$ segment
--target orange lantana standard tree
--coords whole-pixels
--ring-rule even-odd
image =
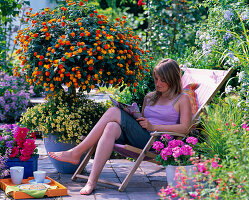
[[[125,82],[128,86],[132,83],[135,87],[138,81],[149,71],[148,60],[149,62],[148,52],[142,50],[139,46],[141,39],[134,33],[132,29],[126,26],[126,17],[117,18],[115,23],[108,21],[107,17],[98,13],[94,7],[88,5],[87,1],[69,1],[66,6],[59,6],[52,10],[48,8],[42,10],[36,13],[32,13],[32,8],[26,13],[28,21],[32,22],[30,26],[20,31],[15,42],[20,44],[20,48],[16,52],[20,54],[19,58],[22,62],[22,71],[26,71],[26,78],[30,85],[35,84],[44,86],[47,93],[51,95],[59,91],[63,85],[68,86],[68,93],[74,93],[77,88],[88,92],[97,85],[104,82],[108,87],[110,85],[117,86]],[[18,75],[20,68],[15,68],[15,74]]]

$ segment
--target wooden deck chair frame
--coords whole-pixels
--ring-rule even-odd
[[[118,183],[107,181],[102,179],[98,179],[98,183],[108,184],[113,186],[117,186],[120,192],[124,191],[128,183],[144,158],[148,157],[152,159],[147,161],[156,163],[155,159],[157,155],[149,151],[157,137],[161,135],[166,133],[170,135],[175,136],[185,137],[186,135],[178,133],[170,132],[152,132],[154,133],[150,133],[151,137],[144,148],[145,149],[141,149],[128,145],[122,145],[125,150],[131,151],[138,154],[139,155],[135,162],[133,167],[126,177],[123,181],[122,183]],[[183,74],[182,81],[183,87],[192,82],[199,82],[194,79],[192,81],[191,73],[195,73],[197,70],[197,74],[200,73],[204,73],[209,72],[209,77],[214,76],[213,79],[218,82],[217,85],[210,94],[201,104],[198,110],[192,119],[190,129],[195,123],[196,125],[196,121],[199,117],[199,116],[205,105],[209,103],[222,86],[232,73],[233,69],[231,68],[227,70],[216,70],[197,69],[189,68],[187,73],[185,71],[184,76]],[[77,178],[88,179],[88,176],[82,175],[81,173],[86,166],[95,150],[97,145],[95,145],[89,150],[84,159],[79,166],[72,177],[72,179],[74,182]],[[218,71],[220,72],[223,71],[223,76],[222,76],[219,81],[219,77],[215,77]],[[190,77],[188,77],[189,76],[185,74],[190,74]],[[199,78],[202,79],[202,77]]]

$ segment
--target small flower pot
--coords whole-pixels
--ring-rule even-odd
[[[175,177],[176,169],[179,167],[184,167],[182,168],[186,169],[186,173],[187,177],[192,177],[186,184],[186,186],[193,186],[195,184],[193,180],[194,179],[193,176],[196,171],[197,170],[194,170],[195,165],[180,166],[176,166],[168,165],[170,166],[166,166],[166,173],[167,181],[168,185],[170,185],[174,187],[177,185],[177,180],[176,182]],[[183,171],[179,169],[180,172],[183,173]]]

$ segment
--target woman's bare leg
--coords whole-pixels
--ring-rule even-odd
[[[121,129],[119,124],[115,122],[109,122],[106,126],[102,135],[99,140],[96,151],[93,164],[89,178],[87,184],[81,189],[80,194],[90,194],[96,186],[99,176],[106,162],[109,158],[113,150],[114,145],[115,141],[116,140],[120,137],[121,133]]]
[[[121,124],[121,112],[118,108],[114,107],[112,107],[107,110],[84,140],[78,145],[72,149],[68,150],[69,151],[55,152],[51,152],[47,153],[53,158],[60,161],[67,162],[74,164],[78,164],[80,160],[80,157],[89,149],[98,142],[103,133],[106,126],[109,122],[116,122],[117,124]]]

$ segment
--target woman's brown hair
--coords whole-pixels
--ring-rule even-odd
[[[181,72],[180,68],[178,64],[175,60],[171,59],[168,58],[161,61],[154,67],[153,72],[153,76],[155,80],[155,72],[157,73],[160,79],[166,82],[169,87],[169,89],[168,94],[170,99],[174,97],[176,95],[180,94],[182,91],[181,76]],[[160,97],[162,95],[161,92],[156,91],[149,93],[149,103],[150,105],[154,105]]]

